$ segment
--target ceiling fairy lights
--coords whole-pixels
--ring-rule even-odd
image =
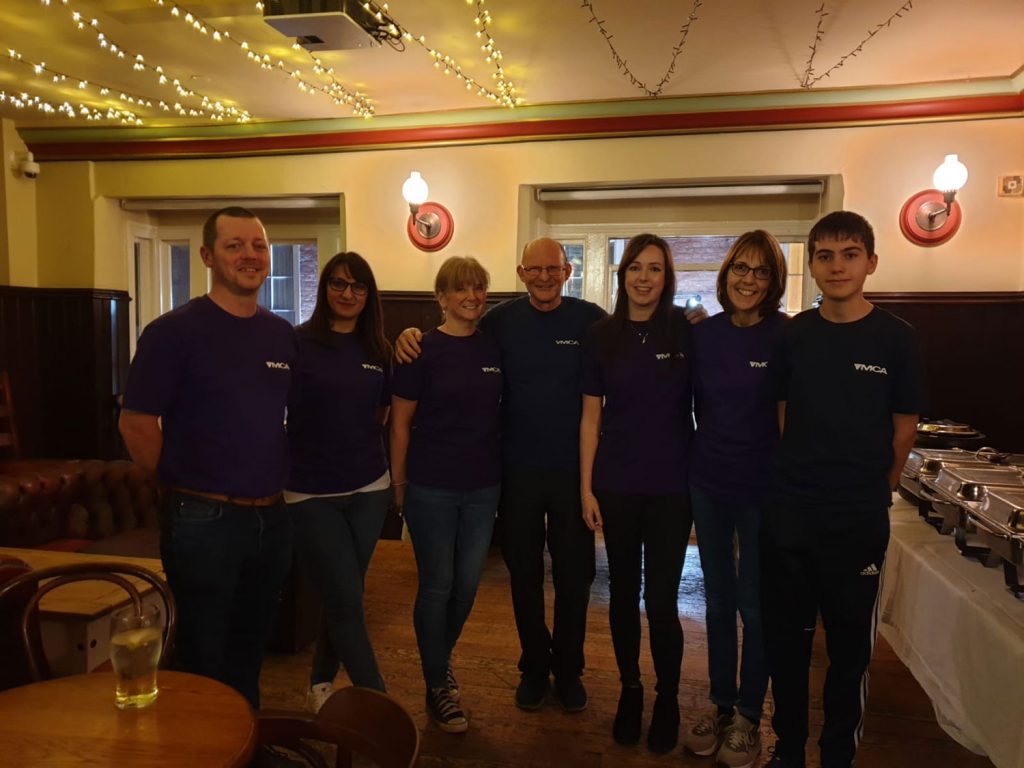
[[[378,4],[369,0],[363,3],[363,9],[370,13],[383,25],[393,39],[391,43],[394,48],[399,40],[409,43],[415,43],[428,52],[432,59],[434,67],[447,76],[454,75],[456,79],[465,84],[465,88],[506,108],[513,108],[523,102],[523,98],[517,95],[517,90],[514,84],[506,75],[502,64],[503,56],[490,33],[491,14],[484,6],[484,0],[466,0],[467,5],[475,6],[476,14],[474,19],[475,37],[481,41],[480,46],[486,63],[493,65],[494,71],[491,76],[495,86],[488,87],[463,71],[461,66],[449,55],[427,45],[425,35],[415,35],[390,16],[387,3]]]
[[[591,23],[595,24],[605,41],[618,68],[629,80],[632,85],[640,90],[649,97],[654,98],[661,96],[665,87],[674,75],[677,61],[685,46],[692,26],[697,19],[697,11],[703,4],[702,0],[694,0],[686,21],[682,25],[679,32],[680,37],[673,49],[669,64],[663,76],[653,88],[648,86],[646,82],[639,79],[630,68],[627,61],[619,52],[612,41],[614,36],[606,28],[603,20],[598,17],[592,1],[588,0],[582,0],[581,7],[589,11]]]
[[[52,102],[38,95],[31,94],[25,91],[8,92],[0,89],[0,105],[9,104],[17,109],[35,109],[45,114],[63,114],[70,118],[83,118],[89,121],[100,121],[105,120],[116,121],[124,125],[141,125],[142,121],[131,111],[107,107],[103,109],[97,109],[82,103],[75,105],[66,100],[56,105]]]
[[[824,25],[824,20],[829,14],[825,9],[825,1],[815,12],[818,18],[813,42],[809,47],[810,51],[805,70],[800,82],[800,86],[805,89],[809,89],[819,81],[830,76],[833,72],[844,66],[846,62],[860,54],[864,46],[883,30],[888,29],[895,20],[900,19],[913,8],[913,0],[907,0],[887,18],[870,29],[865,38],[846,54],[842,56],[829,68],[819,75],[814,75],[814,60],[825,34]]]
[[[261,53],[253,49],[247,41],[235,39],[228,30],[216,28],[213,24],[182,6],[165,0],[152,0],[155,5],[168,9],[171,16],[182,21],[197,33],[216,43],[225,42],[235,45],[249,60],[265,71],[277,71],[283,73],[293,79],[299,91],[310,94],[322,94],[332,99],[336,105],[347,105],[351,107],[355,115],[368,118],[374,115],[374,107],[370,99],[363,93],[347,88],[337,81],[333,74],[333,70],[323,67],[315,59],[314,74],[330,78],[330,83],[318,83],[303,77],[302,70],[288,65],[282,58],[273,59],[268,53]]]
[[[72,6],[71,0],[39,0],[43,7],[61,7],[68,13],[71,21],[79,30],[95,32],[97,45],[117,59],[121,60],[135,72],[148,72],[155,76],[158,84],[162,86],[170,85],[175,91],[180,99],[198,99],[201,103],[201,107],[191,106],[182,107],[185,111],[174,109],[180,116],[199,117],[208,117],[216,121],[229,117],[240,123],[249,122],[250,116],[248,112],[186,87],[179,78],[168,77],[162,66],[147,63],[142,53],[133,53],[109,38],[100,29],[100,21],[95,18],[88,18]],[[147,97],[135,97],[139,103],[166,102],[166,100]],[[86,82],[86,78],[73,78],[69,75],[62,75],[67,78]]]

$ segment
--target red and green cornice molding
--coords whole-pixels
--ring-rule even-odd
[[[492,109],[377,117],[369,121],[361,118],[207,126],[120,128],[24,129],[21,135],[38,160],[104,160],[215,157],[345,151],[425,146],[743,131],[755,131],[1018,117],[1024,116],[1024,76],[975,83],[838,91],[808,91],[532,106],[512,110]]]

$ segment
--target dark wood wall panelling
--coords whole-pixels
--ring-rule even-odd
[[[1024,400],[1021,395],[1024,378],[1024,292],[992,292],[988,293],[890,293],[868,294],[869,300],[907,321],[916,328],[929,378],[930,408],[928,417],[947,418],[969,424],[987,435],[985,443],[1001,450],[1024,451]]]
[[[116,426],[116,396],[123,391],[129,360],[128,293],[121,291],[82,289],[48,289],[0,286],[0,366],[9,372],[22,455],[27,458],[117,458],[123,454]]]
[[[382,304],[385,333],[386,337],[392,341],[406,328],[413,327],[425,330],[437,326],[441,321],[440,309],[435,295],[429,292],[415,291],[382,291],[380,295]],[[508,292],[488,293],[487,302],[488,308],[508,299],[514,298],[523,294]]]

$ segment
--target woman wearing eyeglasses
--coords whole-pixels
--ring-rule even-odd
[[[305,567],[323,597],[324,608],[313,660],[309,700],[317,710],[333,690],[333,681],[342,663],[353,685],[385,690],[363,617],[363,581],[391,500],[390,481],[383,441],[383,427],[389,410],[391,346],[384,337],[381,305],[371,266],[356,252],[341,252],[326,264],[320,277],[315,308],[309,320],[298,328],[299,352],[288,409],[287,428],[291,453],[291,470],[285,497],[293,514],[297,560]]]
[[[613,315],[596,323],[584,349],[580,435],[581,498],[583,518],[591,530],[602,529],[608,558],[610,590],[609,619],[621,687],[612,737],[620,744],[635,744],[641,737],[644,700],[639,664],[641,635],[640,614],[641,578],[657,685],[647,739],[649,750],[666,753],[677,745],[680,718],[678,692],[683,651],[683,634],[677,608],[677,596],[691,524],[686,470],[691,431],[691,329],[681,308],[674,306],[675,278],[670,248],[663,238],[644,233],[628,241],[617,274],[619,288]]]
[[[717,755],[717,763],[736,768],[753,765],[760,751],[759,723],[768,682],[760,608],[759,541],[762,514],[770,484],[771,455],[779,437],[777,409],[768,387],[768,361],[787,317],[779,308],[786,284],[786,261],[778,242],[768,233],[759,229],[741,235],[729,250],[717,277],[717,297],[724,310],[694,328],[694,407],[697,424],[690,460],[690,493],[705,587],[711,710],[699,720],[685,738],[686,750],[701,756]],[[742,662],[738,671],[737,609],[743,622]],[[734,554],[734,537],[738,539],[738,569]]]

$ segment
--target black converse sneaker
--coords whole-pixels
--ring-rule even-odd
[[[448,688],[427,688],[425,699],[428,713],[441,730],[450,733],[462,733],[468,731],[468,721],[461,707],[454,701]]]
[[[446,670],[446,686],[453,701],[458,702],[460,701],[460,689],[459,684],[453,672],[451,665],[449,664]]]

